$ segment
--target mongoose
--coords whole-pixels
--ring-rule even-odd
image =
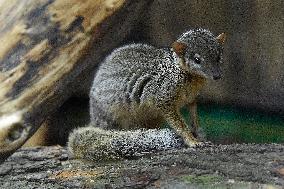
[[[222,63],[223,45],[226,37],[224,32],[216,37],[209,31],[204,29],[194,29],[184,33],[174,42],[170,48],[158,48],[145,44],[131,44],[115,49],[101,64],[94,78],[92,87],[90,93],[90,110],[91,122],[89,127],[76,130],[72,133],[69,139],[69,148],[75,157],[85,157],[93,153],[99,145],[101,148],[108,148],[109,138],[118,137],[122,131],[116,131],[112,134],[103,131],[113,129],[140,129],[142,128],[153,129],[159,128],[163,123],[167,122],[177,135],[181,137],[186,145],[191,147],[200,144],[197,135],[198,124],[196,98],[200,90],[208,79],[221,79],[221,73],[220,66]],[[191,121],[191,128],[186,125],[180,112],[180,107],[187,106],[190,113]],[[107,149],[99,149],[102,151],[109,152]],[[132,135],[127,131],[126,137]],[[147,131],[141,130],[142,135]],[[101,143],[107,144],[100,146]]]

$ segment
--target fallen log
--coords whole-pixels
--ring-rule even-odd
[[[2,189],[19,188],[272,188],[279,189],[284,187],[284,146],[280,144],[234,144],[232,145],[219,145],[202,147],[194,149],[190,148],[160,152],[135,159],[106,162],[89,162],[72,159],[68,159],[68,154],[66,149],[58,146],[34,148],[23,148],[19,150],[10,157],[0,167],[0,184]]]
[[[37,129],[47,116],[57,108],[77,90],[78,83],[83,79],[87,79],[93,71],[95,67],[110,50],[119,45],[131,30],[137,21],[149,1],[128,0],[16,0],[9,1],[0,1],[0,40],[1,44],[0,49],[0,162],[12,153],[24,143]]]

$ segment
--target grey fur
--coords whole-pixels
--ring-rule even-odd
[[[124,46],[114,50],[104,61],[99,68],[94,79],[90,94],[90,104],[91,126],[99,127],[105,129],[159,128],[165,121],[172,125],[177,134],[181,135],[187,145],[194,146],[197,141],[189,135],[187,138],[187,133],[190,133],[190,129],[179,126],[184,124],[179,111],[182,106],[192,103],[196,98],[200,89],[208,78],[212,78],[216,75],[220,76],[220,65],[222,62],[222,45],[218,43],[215,36],[209,30],[197,29],[185,33],[176,41],[186,44],[187,47],[183,57],[178,56],[172,48],[165,48],[161,49],[145,44],[133,44]],[[71,135],[69,141],[69,148],[78,158],[83,156],[77,154],[90,154],[95,155],[98,150],[104,145],[96,143],[98,142],[93,143],[96,137],[103,138],[108,142],[117,137],[121,134],[107,134],[103,135],[101,131],[89,128],[75,130]],[[105,149],[106,153],[110,153],[116,149]],[[201,62],[195,62],[197,56]],[[132,136],[131,132],[127,132],[131,138]],[[108,143],[105,148],[111,147]],[[181,66],[183,62],[186,66]]]
[[[128,158],[139,157],[153,152],[162,151],[179,148],[184,146],[181,138],[174,133],[168,129],[156,130],[158,129],[150,129],[146,130],[140,129],[133,131],[125,131],[105,130],[100,128],[92,127],[85,127],[85,128],[74,130],[70,137],[68,146],[70,153],[75,155],[76,158],[87,159],[93,161],[100,161],[115,160],[123,158]]]

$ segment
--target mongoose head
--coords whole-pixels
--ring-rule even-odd
[[[220,66],[222,63],[223,59],[222,55],[223,51],[223,45],[225,41],[226,37],[225,32],[216,37],[209,31],[204,29],[195,29],[182,34],[180,38],[175,42],[173,43],[172,47],[174,51],[178,56],[180,60],[180,65],[183,70],[191,75],[206,78],[208,78],[216,80],[221,78],[221,71]]]

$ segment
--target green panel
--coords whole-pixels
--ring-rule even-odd
[[[267,114],[253,110],[249,109],[244,109],[226,106],[214,105],[203,104],[198,106],[199,117],[200,119],[200,124],[206,134],[207,138],[213,142],[218,143],[226,144],[238,142],[236,143],[284,143],[284,120],[283,116],[271,114]],[[187,121],[189,120],[188,112],[184,109],[181,110]]]

